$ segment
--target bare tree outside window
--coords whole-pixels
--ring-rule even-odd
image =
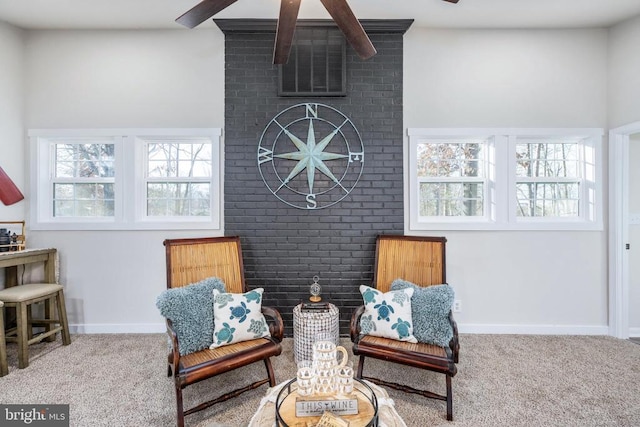
[[[462,216],[484,216],[485,167],[486,141],[475,142],[426,142],[417,145],[417,174],[419,182],[419,216],[443,216],[447,217]]]
[[[172,217],[207,216],[211,213],[211,204],[210,200],[212,168],[212,145],[210,140],[197,139],[195,140],[147,141],[147,182],[146,186],[147,198],[147,216],[159,217],[166,216]]]
[[[55,217],[110,217],[114,216],[115,202],[114,184],[115,170],[115,145],[108,143],[58,143],[54,143],[55,161],[55,176],[53,182],[53,212]]]
[[[408,230],[422,233],[434,230],[601,230],[603,226],[602,167],[602,138],[605,130],[598,128],[408,128],[408,139],[405,206],[408,212]]]
[[[516,146],[516,169],[517,215],[523,217],[579,217],[580,191],[581,180],[579,170],[578,142],[553,142],[533,140],[525,142],[519,142]]]

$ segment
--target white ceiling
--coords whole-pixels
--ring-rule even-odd
[[[640,0],[460,0],[457,5],[438,0],[349,0],[349,3],[359,19],[415,19],[414,26],[449,28],[554,28],[607,27],[640,14]],[[184,28],[174,22],[175,18],[196,4],[199,0],[0,0],[0,19],[16,26],[31,29],[121,29]],[[277,19],[280,0],[239,0],[217,15],[218,18],[256,18]],[[300,12],[300,19],[330,19],[319,0],[303,0]],[[210,28],[215,25],[209,20],[198,27]]]

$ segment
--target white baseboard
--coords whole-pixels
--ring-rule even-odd
[[[509,334],[532,335],[609,335],[609,326],[562,325],[524,325],[484,324],[458,324],[458,329],[460,333],[478,334]],[[70,324],[70,332],[76,334],[147,333],[166,333],[166,326],[163,322],[154,324]],[[640,328],[630,328],[630,337],[640,337]]]
[[[460,333],[478,334],[509,334],[532,335],[609,335],[609,326],[603,326],[569,325],[516,325],[494,324],[458,324],[458,329]]]
[[[75,334],[102,334],[121,333],[125,334],[146,333],[166,333],[166,323],[159,323],[157,324],[69,324],[70,333]]]
[[[640,338],[640,327],[630,327],[629,330],[629,337],[634,338]]]

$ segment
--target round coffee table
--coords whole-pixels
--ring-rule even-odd
[[[323,415],[299,417],[296,416],[296,398],[298,398],[297,387],[297,382],[295,378],[286,383],[281,389],[277,396],[275,403],[275,412],[276,426],[289,427],[294,426],[305,425],[310,422],[314,424],[318,422]],[[364,382],[354,377],[354,394],[358,400],[358,414],[348,415],[340,415],[340,417],[348,421],[350,427],[367,427],[371,426],[376,427],[378,424],[378,405],[376,396],[372,389]]]

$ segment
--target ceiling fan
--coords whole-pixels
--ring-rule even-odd
[[[363,28],[351,9],[346,0],[320,0],[346,38],[349,43],[360,57],[366,60],[378,53]],[[297,18],[300,6],[301,0],[281,0],[281,5],[277,27],[273,58],[273,64],[286,64],[293,40]],[[176,19],[177,22],[189,28],[195,27],[237,1],[238,0],[203,0],[194,7]],[[452,3],[456,3],[460,0],[442,0]]]

